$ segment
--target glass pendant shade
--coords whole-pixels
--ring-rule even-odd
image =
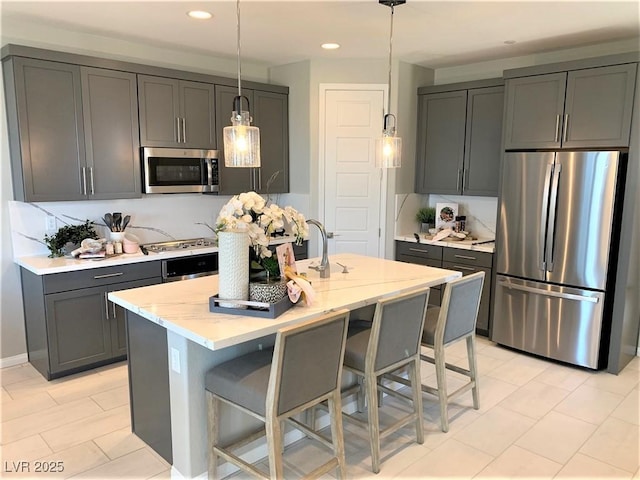
[[[402,138],[395,135],[395,129],[388,129],[383,132],[383,136],[376,139],[376,168],[397,168],[401,166]]]
[[[233,110],[231,119],[232,125],[223,128],[224,147],[225,167],[261,167],[260,144],[260,137],[259,128],[251,125],[251,118],[249,112],[245,111],[238,112]]]

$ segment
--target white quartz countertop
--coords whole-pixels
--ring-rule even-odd
[[[476,240],[442,241],[434,241],[425,239],[423,234],[418,234],[420,237],[420,243],[440,246],[450,248],[456,248],[476,251],[490,253],[494,253],[495,247],[494,239],[486,238],[480,238]],[[417,243],[414,234],[408,235],[396,235],[394,240]],[[477,244],[477,242],[491,242],[487,243]]]
[[[309,264],[318,263],[317,258],[297,262],[298,272],[306,272],[317,295],[313,306],[296,305],[275,319],[209,312],[209,298],[218,293],[218,275],[177,282],[173,282],[109,293],[109,300],[210,350],[217,350],[272,334],[282,327],[318,316],[326,312],[342,308],[354,309],[375,303],[379,298],[408,291],[417,287],[439,285],[461,276],[460,272],[351,254],[330,255],[331,269],[331,278],[321,279],[318,272],[308,269]],[[343,274],[336,262],[348,266],[349,273]]]
[[[20,257],[13,260],[20,266],[38,275],[42,275],[121,265],[174,258],[218,252],[218,247],[202,247],[200,248],[167,251],[158,253],[150,251],[146,256],[140,250],[137,253],[116,255],[108,258],[96,259],[81,259],[65,257],[50,258],[46,255],[41,255]],[[294,237],[290,236],[276,237],[271,240],[270,244],[275,245],[294,241]]]

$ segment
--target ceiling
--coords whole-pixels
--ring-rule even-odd
[[[564,49],[640,37],[640,1],[466,1],[408,0],[406,4],[395,7],[393,49],[393,58],[431,68],[438,68]],[[158,47],[224,57],[236,57],[236,2],[232,0],[202,1],[98,1],[88,0],[72,2],[50,1],[1,1],[2,23],[23,20],[66,29],[152,45]],[[242,61],[250,60],[274,66],[310,59],[379,59],[388,57],[391,10],[374,0],[324,1],[295,0],[291,1],[243,0],[241,4]],[[208,10],[214,16],[209,20],[192,20],[185,13],[192,9]],[[324,41],[342,44],[339,50],[325,51],[319,47]]]

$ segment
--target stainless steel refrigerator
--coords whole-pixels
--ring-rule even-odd
[[[558,151],[554,152],[506,152],[503,165],[497,237],[496,279],[494,299],[492,338],[495,342],[546,357],[590,368],[599,368],[606,359],[608,344],[608,326],[606,300],[610,266],[614,265],[617,234],[616,191],[622,153],[617,151]]]

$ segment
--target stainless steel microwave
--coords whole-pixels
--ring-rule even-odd
[[[218,150],[143,147],[143,192],[148,193],[217,193],[219,189]]]

